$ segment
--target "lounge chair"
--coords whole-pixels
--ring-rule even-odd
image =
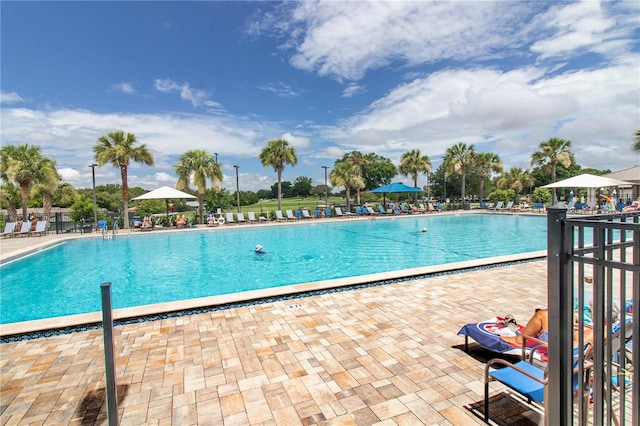
[[[16,226],[16,222],[7,222],[5,226],[4,230],[0,235],[0,236],[4,237],[7,236],[12,237],[14,233]]]
[[[28,232],[30,236],[42,236],[46,234],[47,230],[47,221],[41,220],[43,221],[38,221],[36,224],[36,228],[32,231]]]
[[[291,209],[287,209],[289,210],[286,210],[286,215],[287,215],[286,219],[289,220],[297,220],[297,217],[294,215],[292,210]]]
[[[338,217],[347,217],[352,215],[352,213],[351,212],[347,212],[343,213],[341,208],[339,207],[335,207],[336,215]]]
[[[503,210],[504,204],[504,202],[503,201],[499,201],[494,207],[493,210],[496,211]]]
[[[234,221],[233,213],[225,213],[226,218],[226,222],[227,224],[236,223],[235,219]]]
[[[253,211],[249,211],[251,212],[248,212],[248,217],[247,219],[248,223],[253,223],[257,222],[257,220]]]
[[[20,230],[16,232],[14,232],[14,236],[28,236],[30,232],[31,228],[31,221],[27,221],[22,223]]]
[[[314,218],[318,219],[322,217],[322,211],[319,209],[315,209],[314,212]]]
[[[302,218],[302,212],[299,210],[296,210],[294,213],[297,220],[298,218],[298,220]]]
[[[105,220],[99,220],[98,223],[98,229],[101,233],[105,233],[107,230],[107,221]]]
[[[369,213],[369,215],[379,215],[380,213],[375,211],[372,207],[366,207]]]
[[[533,356],[514,363],[499,358],[495,358],[486,363],[484,377],[484,417],[485,423],[489,423],[489,382],[498,381],[527,398],[528,402],[534,401],[542,405],[544,401],[545,386],[548,384],[547,369],[548,364],[542,367],[534,365]],[[589,393],[589,379],[593,364],[591,360],[593,356],[592,345],[587,343],[583,350],[584,365],[582,371],[585,375],[583,381],[578,380],[580,355],[578,349],[574,349],[574,359],[573,366],[574,370],[573,383],[574,391],[578,391],[578,387],[582,381],[584,388],[582,392]],[[589,398],[585,398],[584,402],[583,413],[587,412]],[[545,343],[532,338],[526,338],[525,342],[530,339],[537,341],[541,346]],[[496,364],[502,368],[495,369]]]
[[[242,212],[238,212],[240,213],[237,213],[237,222],[238,224],[243,223],[247,223],[246,219],[245,218],[243,213]]]
[[[313,217],[311,215],[308,210],[304,209],[300,212],[302,213],[302,218],[307,219],[312,219]]]
[[[286,221],[286,219],[283,215],[281,210],[276,210],[276,221]]]
[[[431,212],[436,212],[436,213],[440,211],[438,208],[434,207],[432,203],[429,202],[427,205],[428,207],[428,211]]]
[[[465,343],[464,350],[468,353],[468,338],[470,337],[478,343],[482,347],[498,354],[519,356],[524,358],[529,354],[531,349],[539,345],[532,340],[528,342],[528,345],[524,347],[520,345],[511,344],[504,341],[499,336],[504,333],[510,333],[505,321],[505,317],[495,317],[488,320],[476,323],[467,324],[461,328],[457,335],[465,335]],[[524,326],[517,324],[516,325],[520,333],[524,330]],[[536,355],[542,357],[543,353],[539,352]]]
[[[505,207],[502,209],[506,211],[511,211],[514,204],[514,202],[513,201],[509,201]]]

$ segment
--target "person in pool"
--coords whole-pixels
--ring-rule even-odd
[[[260,255],[266,253],[263,250],[263,246],[259,244],[255,246],[255,253]]]

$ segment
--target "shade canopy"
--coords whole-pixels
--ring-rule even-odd
[[[590,174],[582,174],[577,176],[576,176],[553,183],[543,186],[543,188],[592,188],[607,187],[625,185],[633,185],[629,182]]]
[[[164,199],[166,202],[166,214],[167,226],[169,226],[169,199],[193,199],[198,197],[192,195],[167,186],[164,186],[156,189],[132,199],[132,201],[144,200],[159,199]]]
[[[418,188],[405,185],[401,183],[390,183],[392,184],[385,185],[369,191],[373,193],[391,193],[412,192],[421,192],[424,191]]]

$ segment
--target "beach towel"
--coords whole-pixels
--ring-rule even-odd
[[[467,324],[462,327],[457,335],[465,335],[465,352],[468,348],[468,338],[470,337],[483,347],[493,352],[510,355],[518,356],[522,356],[522,346],[506,342],[500,339],[500,335],[510,335],[519,334],[525,329],[523,325],[517,324],[515,332],[510,329],[504,317],[495,317],[485,321]],[[535,358],[543,361],[546,357],[545,350],[541,348],[534,355]],[[528,354],[532,347],[540,346],[538,342],[529,340],[524,354]]]

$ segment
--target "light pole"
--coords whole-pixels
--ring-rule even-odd
[[[218,160],[218,153],[214,153],[215,157],[215,161],[217,164]]]
[[[96,194],[95,173],[95,167],[99,165],[95,163],[92,164],[87,167],[93,168],[92,169],[92,174],[93,194],[93,201],[94,221],[94,226],[97,226],[97,215],[96,198]]]
[[[325,193],[325,210],[328,206],[327,204],[328,202],[328,195],[327,176],[327,169],[330,167],[326,166],[320,166],[324,169]]]
[[[236,180],[237,192],[236,190],[237,196],[237,208],[238,214],[240,211],[240,203],[239,184],[239,176],[238,172],[239,166],[237,165],[232,166],[236,169]]]

